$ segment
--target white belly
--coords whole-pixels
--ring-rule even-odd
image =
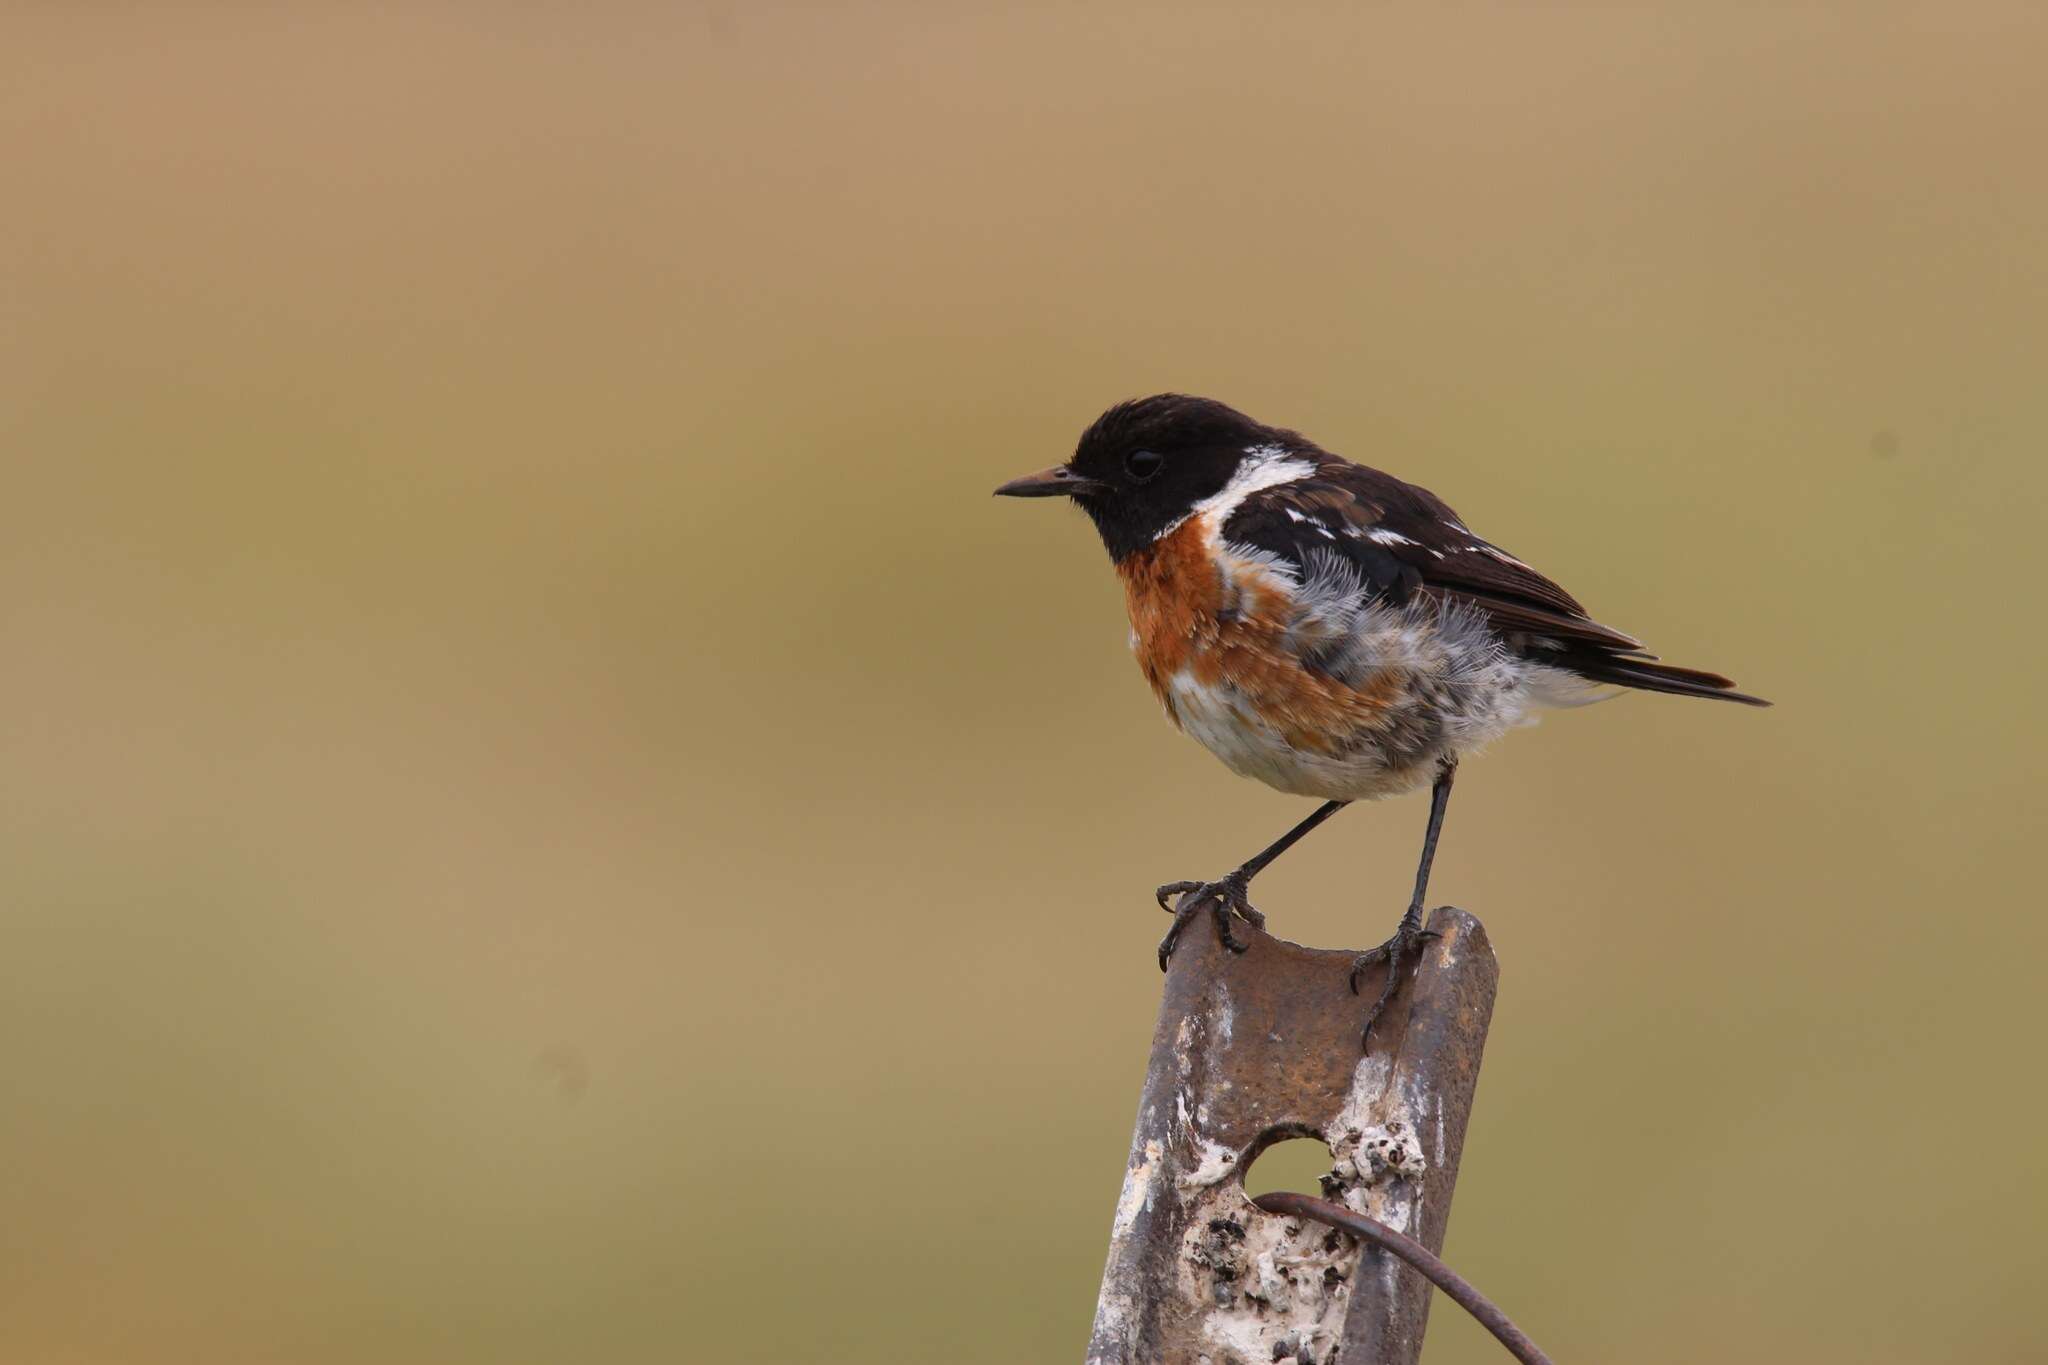
[[[1233,771],[1290,794],[1337,800],[1368,800],[1407,792],[1429,784],[1436,768],[1436,749],[1397,765],[1379,744],[1359,744],[1331,754],[1297,749],[1228,689],[1205,686],[1183,672],[1172,680],[1173,703],[1181,728]]]

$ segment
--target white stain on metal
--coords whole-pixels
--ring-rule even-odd
[[[1193,1189],[1217,1184],[1234,1174],[1237,1168],[1237,1153],[1228,1147],[1202,1138],[1197,1135],[1194,1139],[1194,1166],[1179,1179],[1183,1189]]]
[[[1211,1362],[1327,1361],[1336,1352],[1360,1260],[1360,1244],[1312,1221],[1266,1213],[1251,1205],[1232,1176],[1240,1164],[1239,1154],[1204,1135],[1185,1089],[1177,1101],[1178,1139],[1187,1142],[1186,1173],[1175,1182],[1184,1232],[1180,1264],[1182,1301],[1202,1306],[1197,1322]],[[1427,1163],[1422,1150],[1414,1097],[1397,1090],[1386,1055],[1361,1057],[1340,1115],[1320,1134],[1335,1158],[1324,1190],[1346,1206],[1401,1230],[1414,1230]],[[1382,1275],[1394,1275],[1391,1258],[1383,1258]]]
[[[1140,1213],[1152,1207],[1155,1180],[1163,1150],[1159,1141],[1147,1141],[1144,1147],[1141,1160],[1128,1170],[1118,1203],[1113,1223],[1112,1238],[1122,1238],[1131,1232]]]
[[[1188,1156],[1178,1182],[1183,1190],[1196,1189],[1217,1184],[1236,1172],[1238,1156],[1232,1148],[1207,1138],[1202,1132],[1199,1114],[1190,1111],[1190,1093],[1184,1089],[1176,1097],[1176,1120],[1187,1144]]]
[[[1359,1060],[1344,1107],[1323,1135],[1337,1160],[1333,1172],[1340,1184],[1339,1202],[1399,1230],[1413,1232],[1418,1221],[1420,1195],[1427,1165],[1420,1139],[1420,1116],[1429,1099],[1425,1094],[1408,1094],[1391,1087],[1391,1061],[1384,1055],[1369,1054]],[[1441,1112],[1439,1107],[1438,1159],[1442,1151]]]
[[[1119,1342],[1127,1353],[1137,1347],[1137,1323],[1135,1319],[1135,1304],[1131,1295],[1110,1293],[1105,1290],[1099,1298],[1093,1336],[1097,1342]]]
[[[1250,1365],[1285,1360],[1330,1361],[1338,1345],[1358,1257],[1358,1245],[1309,1220],[1266,1214],[1249,1205],[1233,1185],[1227,1201],[1218,1200],[1192,1222],[1183,1245],[1181,1290],[1189,1302],[1205,1306],[1198,1323],[1201,1337],[1214,1351],[1197,1359]]]

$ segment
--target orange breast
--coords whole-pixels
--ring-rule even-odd
[[[1287,642],[1293,603],[1291,582],[1262,564],[1228,558],[1228,550],[1212,550],[1211,530],[1196,518],[1119,564],[1139,663],[1150,686],[1177,726],[1183,723],[1175,698],[1175,682],[1229,697],[1233,708],[1273,728],[1294,748],[1327,754],[1356,745],[1364,734],[1384,728],[1386,713],[1408,681],[1398,670],[1382,669],[1352,685],[1305,668]]]

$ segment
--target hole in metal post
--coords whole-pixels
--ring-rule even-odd
[[[1264,1194],[1283,1191],[1316,1194],[1321,1190],[1321,1178],[1330,1172],[1334,1164],[1333,1154],[1320,1138],[1307,1132],[1287,1131],[1254,1146],[1252,1159],[1242,1176],[1247,1197],[1254,1198]]]

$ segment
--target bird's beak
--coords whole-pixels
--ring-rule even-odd
[[[1015,479],[1003,484],[995,490],[995,496],[1029,497],[1072,496],[1079,494],[1106,491],[1106,486],[1097,481],[1080,476],[1064,465],[1056,465],[1044,470]]]

